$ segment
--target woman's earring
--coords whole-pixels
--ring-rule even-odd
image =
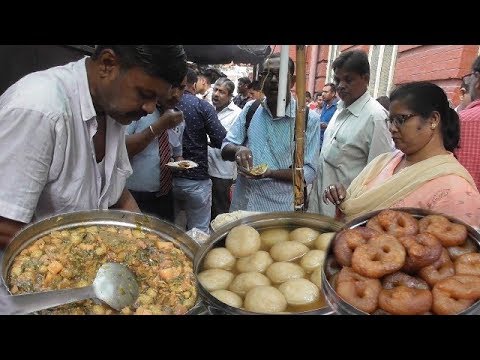
[[[436,125],[435,124],[431,124],[431,128],[432,130],[435,129]]]

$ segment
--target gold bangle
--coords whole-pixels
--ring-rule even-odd
[[[154,131],[152,126],[150,125],[149,124],[149,128],[154,137],[157,137],[157,135]]]

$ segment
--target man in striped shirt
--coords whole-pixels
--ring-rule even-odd
[[[470,94],[472,102],[463,110],[459,112],[460,120],[460,145],[456,152],[457,159],[471,174],[475,181],[477,188],[480,188],[480,78],[480,55],[474,62],[472,66],[472,72],[463,78],[470,88]]]
[[[285,116],[279,118],[276,113],[280,62],[279,56],[274,56],[266,60],[260,80],[266,97],[255,112],[247,129],[246,118],[249,109],[253,102],[247,103],[227,135],[222,145],[222,156],[224,160],[236,161],[238,168],[238,175],[231,205],[230,211],[240,210],[265,212],[280,211],[292,211],[294,207],[293,175],[292,171],[294,144],[293,140],[296,109],[296,102],[289,91],[295,81],[293,60],[289,59],[289,71],[287,83],[287,105]],[[307,124],[305,146],[304,175],[307,186],[312,183],[316,175],[316,170],[314,158],[319,151],[319,115],[310,110]],[[260,164],[268,164],[268,169],[263,175],[251,176],[244,170]]]
[[[186,84],[186,76],[180,84],[173,84],[168,97],[159,101],[157,108],[153,113],[143,117],[129,125],[126,130],[126,145],[133,173],[127,180],[127,186],[142,212],[148,213],[174,223],[174,213],[171,175],[167,180],[167,184],[161,184],[162,173],[171,171],[163,165],[172,157],[177,161],[182,159],[182,144],[181,140],[185,126],[182,112],[174,110],[183,94]],[[159,150],[159,141],[162,135],[168,137],[170,147],[165,160]]]

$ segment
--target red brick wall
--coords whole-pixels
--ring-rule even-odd
[[[370,45],[341,45],[340,47],[340,51],[343,52],[349,50],[362,50],[368,54]]]
[[[306,50],[306,62],[305,66],[306,66],[305,70],[306,74],[306,86],[308,86],[309,67],[312,60],[311,61],[312,50],[311,46],[308,46]],[[289,48],[289,56],[294,62],[296,67],[296,45],[290,45]],[[270,45],[272,49],[274,49],[273,53],[278,55],[281,51],[282,46],[280,45]],[[292,89],[292,91],[295,91],[295,85]]]
[[[459,102],[459,86],[461,82],[461,77],[468,72],[471,65],[478,53],[478,45],[404,45],[399,47],[394,77],[394,84],[396,85],[412,81],[431,81],[437,84],[443,88],[456,107]]]
[[[329,45],[319,45],[319,54],[318,58],[315,85],[315,92],[321,92],[326,82],[326,74],[327,66],[329,51]],[[349,50],[362,50],[368,53],[370,45],[340,45],[340,50],[341,52]]]
[[[414,48],[422,46],[423,45],[399,45],[398,50],[399,52],[403,52]]]
[[[461,78],[470,71],[471,65],[478,55],[479,45],[399,45],[397,59],[393,81],[395,85],[413,81],[418,81],[422,80],[434,82],[443,88],[455,106],[459,104],[459,87],[461,82]],[[315,92],[321,91],[325,83],[326,71],[327,66],[329,45],[319,45],[319,53],[316,70],[315,83]],[[370,45],[340,45],[340,51],[356,49],[362,50],[368,53]],[[308,80],[309,67],[311,60],[311,54],[312,50],[310,46],[307,49],[306,60],[306,64],[307,82]],[[290,45],[289,56],[295,61],[296,59],[296,50],[294,45]],[[279,53],[281,49],[281,45],[272,45],[272,49],[276,47],[274,52]]]
[[[315,84],[315,92],[319,92],[323,89],[324,85],[326,82],[326,71],[327,67],[328,57],[329,46],[327,45],[319,45],[319,55],[318,57],[317,68]]]

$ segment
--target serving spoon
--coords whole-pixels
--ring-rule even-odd
[[[126,266],[116,263],[106,263],[100,267],[91,286],[78,288],[57,290],[1,297],[0,300],[7,304],[8,314],[26,314],[70,303],[91,298],[96,298],[102,301],[114,309],[119,311],[125,307],[132,305],[138,297],[139,293],[139,287],[135,276]]]

